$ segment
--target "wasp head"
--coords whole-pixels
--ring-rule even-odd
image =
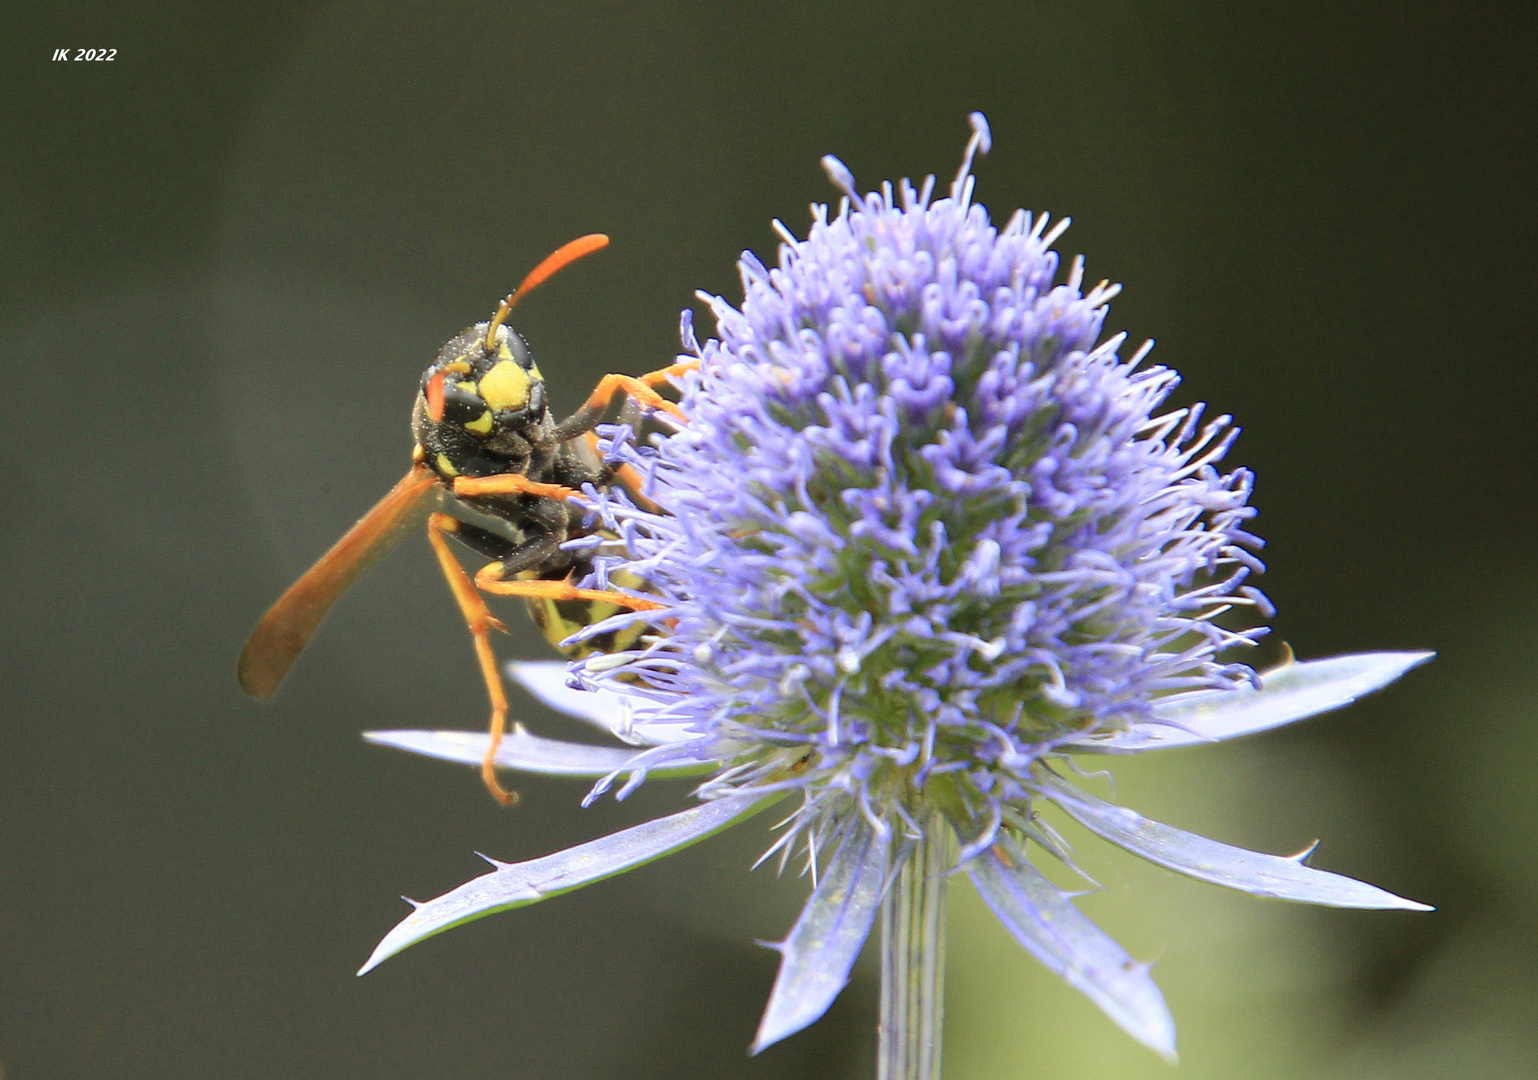
[[[423,375],[413,414],[413,427],[422,460],[447,481],[458,475],[483,476],[526,471],[535,452],[549,442],[551,426],[542,376],[523,337],[506,324],[498,325],[488,337],[488,323],[479,323],[449,340]]]

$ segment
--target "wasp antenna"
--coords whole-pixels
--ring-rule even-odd
[[[496,331],[505,321],[511,309],[521,297],[538,286],[561,269],[580,258],[606,247],[610,238],[604,234],[596,233],[583,236],[567,243],[548,256],[527,275],[515,291],[505,298],[488,327],[484,347],[489,351],[494,348]]]

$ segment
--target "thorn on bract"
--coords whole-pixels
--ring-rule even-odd
[[[1292,861],[1296,862],[1302,866],[1305,861],[1319,846],[1320,840],[1316,839],[1302,850],[1294,855],[1287,857]]]

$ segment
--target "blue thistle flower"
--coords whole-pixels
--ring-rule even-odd
[[[639,620],[652,628],[636,650],[563,664],[514,664],[512,675],[548,703],[631,742],[630,748],[578,746],[514,731],[499,758],[508,768],[597,777],[589,802],[622,778],[621,798],[648,776],[699,775],[701,805],[532,862],[505,865],[417,909],[383,940],[366,967],[441,929],[616,874],[703,838],[789,795],[796,801],[771,851],[805,850],[817,883],[789,937],[755,1050],[816,1020],[843,986],[893,878],[930,831],[954,833],[957,864],[1020,943],[1144,1043],[1172,1055],[1174,1024],[1147,970],[1088,920],[1026,857],[1030,847],[1072,865],[1072,851],[1035,809],[1048,801],[1095,834],[1177,872],[1261,895],[1346,907],[1426,909],[1423,905],[1291,859],[1245,851],[1153,822],[1096,798],[1073,781],[1075,755],[1131,753],[1235,737],[1336,708],[1392,681],[1431,654],[1382,652],[1285,665],[1262,675],[1219,656],[1262,635],[1217,621],[1235,608],[1270,616],[1267,599],[1248,583],[1261,541],[1249,532],[1251,473],[1218,469],[1237,432],[1226,415],[1204,422],[1201,406],[1159,413],[1179,377],[1101,333],[1115,285],[1085,287],[1081,258],[1063,274],[1053,245],[1068,224],[1018,211],[1001,229],[973,199],[972,159],[990,143],[982,115],[973,113],[973,137],[947,197],[934,199],[934,178],[861,196],[848,169],[831,156],[823,164],[845,197],[836,213],[817,205],[805,240],[785,229],[776,268],[743,254],[741,307],[707,295],[717,335],[700,345],[683,313],[684,358],[698,364],[680,386],[687,424],[642,444],[624,427],[607,430],[604,451],[645,478],[639,499],[619,489],[587,492],[602,531],[585,540],[600,589],[622,568],[663,608],[619,615],[584,634]],[[369,738],[436,756],[478,763],[484,734],[390,731]]]

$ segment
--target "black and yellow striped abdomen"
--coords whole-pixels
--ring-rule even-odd
[[[647,624],[638,620],[616,630],[585,638],[569,645],[561,644],[573,635],[612,616],[631,609],[622,605],[589,599],[559,600],[527,596],[524,601],[531,618],[548,641],[563,654],[574,660],[601,653],[612,653],[633,648],[648,629]],[[610,575],[609,587],[634,591],[644,591],[644,583],[635,575],[623,571]],[[540,580],[542,575],[538,571],[530,570],[515,575],[520,580]]]

